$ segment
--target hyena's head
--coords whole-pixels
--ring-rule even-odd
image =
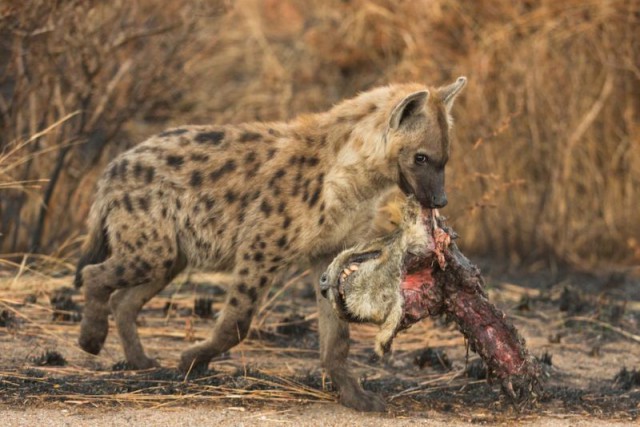
[[[398,184],[405,194],[414,195],[424,208],[442,208],[448,203],[445,191],[445,166],[449,157],[449,131],[452,123],[450,112],[456,98],[466,84],[466,77],[459,77],[454,83],[431,91],[425,90],[415,92],[408,95],[393,107],[389,120],[387,138],[387,152],[390,159],[397,160],[397,174]]]

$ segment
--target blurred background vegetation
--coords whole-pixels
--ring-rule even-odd
[[[640,0],[404,0],[175,0],[171,1],[5,0],[0,2],[0,253],[8,262],[19,261],[26,252],[45,259],[73,260],[76,255],[96,181],[104,167],[116,154],[169,125],[289,119],[303,112],[319,112],[358,92],[390,82],[418,81],[437,86],[465,74],[470,83],[455,107],[456,137],[447,175],[450,204],[444,212],[461,236],[460,244],[465,252],[527,266],[571,265],[583,268],[640,264]]]

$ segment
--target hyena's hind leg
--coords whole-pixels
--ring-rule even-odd
[[[82,271],[82,276],[85,295],[85,305],[79,340],[79,344],[84,350],[93,354],[98,354],[104,344],[108,331],[108,315],[112,307],[128,363],[133,368],[147,368],[153,365],[152,361],[145,356],[139,341],[135,320],[140,309],[145,303],[166,286],[185,264],[184,260],[179,258],[174,228],[167,226],[163,226],[158,222],[139,223],[137,229],[131,229],[126,222],[120,223],[113,221],[110,228],[110,236],[112,253],[108,259],[102,263],[85,267]],[[118,291],[114,294],[110,305],[113,291]],[[163,230],[162,235],[157,230]]]
[[[150,261],[146,261],[151,269],[148,281],[136,286],[120,289],[111,295],[110,302],[111,310],[114,316],[117,329],[127,363],[131,369],[146,369],[159,365],[156,361],[146,355],[140,340],[136,322],[139,312],[146,303],[168,285],[171,281],[186,265],[186,259],[178,257],[172,263],[169,259],[161,263],[152,264]]]
[[[79,344],[82,349],[91,354],[98,354],[102,349],[108,333],[109,298],[111,294],[115,289],[115,272],[114,274],[115,263],[110,259],[100,264],[85,266],[81,272],[84,291],[85,304],[84,306],[79,339]]]

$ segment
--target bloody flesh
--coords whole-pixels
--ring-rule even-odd
[[[479,354],[487,366],[491,377],[498,379],[507,395],[518,401],[527,400],[539,390],[538,366],[528,353],[523,339],[503,312],[489,302],[484,289],[484,283],[479,269],[464,256],[450,237],[454,236],[453,232],[442,224],[442,220],[436,220],[433,211],[423,211],[423,222],[433,239],[433,252],[425,259],[414,258],[406,260],[406,272],[402,278],[401,287],[404,299],[404,314],[399,330],[407,328],[422,318],[444,314],[454,319],[458,326],[469,342],[471,349]]]

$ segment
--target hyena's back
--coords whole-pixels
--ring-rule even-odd
[[[135,278],[143,278],[151,263],[161,261],[164,267],[176,262],[178,256],[185,257],[191,265],[222,269],[231,269],[240,226],[250,213],[251,207],[260,196],[258,182],[264,182],[261,169],[274,169],[269,163],[277,160],[278,142],[283,127],[254,124],[249,129],[236,127],[182,127],[164,132],[146,141],[112,161],[99,183],[89,222],[89,235],[78,270],[77,284],[81,285],[80,272],[85,265],[97,264],[109,258],[130,259],[122,268],[133,271]],[[118,287],[136,285],[119,278],[114,285]],[[246,189],[256,189],[253,193]]]

